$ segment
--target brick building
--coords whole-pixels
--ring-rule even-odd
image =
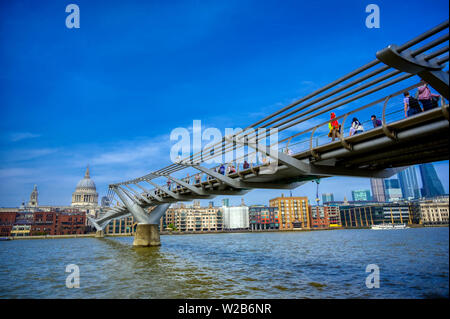
[[[0,237],[9,237],[13,226],[15,222],[17,213],[15,212],[2,212],[4,211],[0,212]]]
[[[250,206],[249,209],[249,226],[251,230],[279,229],[278,209],[276,207],[258,206]]]
[[[56,235],[56,231],[57,213],[52,211],[49,212],[45,211],[41,211],[39,212],[35,212],[33,217],[33,222],[31,226],[30,233],[31,236],[42,235]]]
[[[82,234],[85,232],[86,218],[86,214],[83,212],[56,212],[52,211],[48,212],[44,211],[34,212],[33,222],[31,226],[30,233],[31,236],[38,235],[59,235],[78,234]]]
[[[309,217],[308,210],[308,197],[286,197],[282,196],[269,200],[269,206],[278,208],[278,214],[280,226],[279,228],[280,230],[301,229],[309,229],[310,227]]]
[[[309,211],[310,225],[312,229],[320,229],[329,228],[330,224],[330,222],[328,214],[328,207],[320,206],[309,206]]]
[[[57,222],[55,226],[55,231],[57,235],[81,234],[85,234],[86,216],[85,212],[71,213],[63,212],[61,213],[57,213]]]

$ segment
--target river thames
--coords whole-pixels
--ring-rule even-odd
[[[132,237],[86,238],[0,241],[0,298],[449,298],[449,227],[440,228],[417,228],[401,230],[346,230],[295,232],[196,234],[190,235],[161,235],[162,246],[150,248],[132,248]],[[76,264],[80,271],[80,288],[66,288],[66,266],[70,264]],[[380,288],[366,288],[366,267],[370,264],[376,264],[380,271]]]

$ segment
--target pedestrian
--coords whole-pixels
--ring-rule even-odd
[[[353,118],[351,125],[350,132],[350,136],[360,133],[362,133],[364,130],[363,126],[359,121],[357,118]]]
[[[230,164],[227,169],[228,171],[228,175],[231,174],[235,173],[236,171],[235,167],[233,166],[235,165]]]
[[[404,97],[403,102],[404,100],[404,105],[405,117],[409,117],[416,114],[420,113],[423,111],[419,103],[416,98],[411,97],[409,92],[405,90],[404,95]]]
[[[426,111],[439,106],[438,105],[437,100],[438,100],[440,96],[432,93],[428,86],[426,82],[422,80],[421,82],[422,84],[418,89],[418,99],[422,105],[423,109],[423,111]]]
[[[171,182],[171,181],[169,178],[167,181],[167,186],[168,190],[170,190]]]
[[[201,177],[199,173],[198,172],[195,176],[195,182],[196,184],[200,184],[201,182]]]
[[[382,124],[381,120],[377,119],[376,115],[372,115],[371,118],[373,125],[374,128],[381,126]]]
[[[337,120],[335,120],[336,116],[334,112],[333,111],[330,115],[330,121],[328,125],[329,126],[329,130],[328,137],[331,137],[333,142],[334,141],[336,137],[340,137],[340,126]]]
[[[249,168],[250,167],[249,163],[245,160],[243,164],[243,168],[244,170]]]
[[[225,167],[222,163],[219,169],[219,173],[223,175],[225,174]]]

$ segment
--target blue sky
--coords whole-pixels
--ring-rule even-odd
[[[100,197],[106,193],[108,184],[142,175],[169,164],[170,132],[177,127],[191,127],[193,120],[201,120],[204,125],[222,130],[228,127],[243,127],[374,59],[375,52],[392,43],[400,44],[449,18],[447,1],[377,1],[381,14],[381,29],[365,28],[365,7],[372,2],[356,1],[169,1],[59,1],[17,1],[0,3],[0,206],[14,207],[27,200],[34,184],[38,185],[41,204],[68,205],[77,182],[82,177],[88,163]],[[370,189],[369,180],[356,178],[328,178],[320,183],[320,192],[333,192],[336,199],[351,198],[351,189]],[[75,2],[81,9],[80,29],[67,29],[65,6]],[[280,191],[256,190],[245,196],[246,203],[268,203],[268,198],[280,195]],[[447,192],[449,167],[447,161],[434,164]],[[293,191],[295,195],[315,196],[315,185],[309,183]],[[241,199],[236,197],[230,201],[237,204]]]

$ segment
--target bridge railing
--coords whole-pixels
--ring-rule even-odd
[[[253,138],[257,143],[263,139],[255,132],[259,129],[275,129],[280,138],[277,142],[280,151],[287,148],[296,153],[329,143],[327,126],[329,121],[328,115],[331,111],[336,113],[336,119],[341,121],[346,117],[356,116],[362,122],[366,129],[370,124],[367,115],[371,113],[378,115],[382,113],[383,104],[387,96],[391,96],[391,101],[388,105],[385,116],[386,122],[392,122],[402,118],[403,108],[401,93],[405,90],[412,90],[418,86],[416,74],[403,72],[384,64],[377,59],[369,63],[292,103],[274,113],[247,127],[241,132],[230,137],[231,141],[224,138],[221,142],[210,146],[177,162],[138,178],[110,185],[111,189],[118,186],[138,183],[174,174],[184,170],[192,175],[196,171],[185,164],[205,164],[209,160],[221,157],[223,164],[225,155],[247,148],[244,153],[247,157],[258,152],[254,150],[248,150],[248,146],[233,142],[234,139]],[[448,68],[448,42],[449,38],[448,29],[449,23],[447,21],[396,48],[399,53],[408,51],[411,57],[417,58]],[[352,119],[346,119],[342,132],[346,134]],[[235,156],[230,164],[243,159]],[[270,131],[263,137],[267,139],[274,132]],[[307,127],[299,132],[295,129],[299,127]],[[254,166],[261,165],[258,161],[250,164]],[[311,121],[315,121],[313,125],[307,125]],[[217,164],[212,167],[217,169]]]

